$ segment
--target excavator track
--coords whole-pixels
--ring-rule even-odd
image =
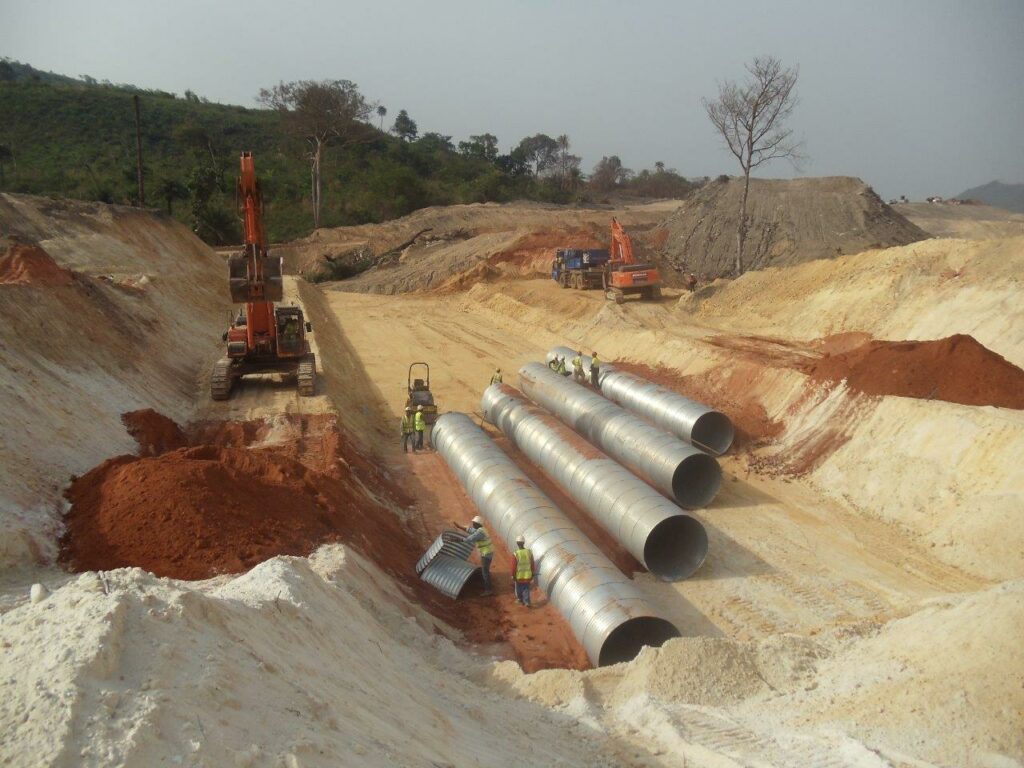
[[[211,379],[211,399],[220,401],[229,399],[233,385],[233,377],[231,371],[232,361],[228,358],[222,358],[214,364]]]
[[[315,355],[311,353],[302,359],[299,364],[297,373],[298,379],[298,392],[300,396],[307,397],[314,396],[316,391],[316,370]]]

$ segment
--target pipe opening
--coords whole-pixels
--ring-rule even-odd
[[[728,417],[718,411],[709,411],[697,418],[691,431],[691,441],[699,447],[705,448],[716,455],[722,455],[730,448],[735,436],[734,426]]]
[[[672,488],[674,499],[684,508],[692,509],[704,507],[714,499],[720,489],[722,478],[721,468],[716,459],[704,453],[696,453],[682,461],[673,473]]]
[[[661,647],[667,640],[681,636],[680,632],[669,622],[661,618],[646,616],[631,619],[616,627],[605,640],[599,651],[598,666],[605,666],[630,661],[636,657],[644,646]]]
[[[665,519],[656,525],[649,534],[644,546],[644,562],[649,571],[660,579],[667,581],[674,581],[686,578],[698,570],[707,555],[708,549],[708,537],[704,526],[695,518],[680,514]]]

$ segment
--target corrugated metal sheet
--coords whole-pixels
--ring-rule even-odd
[[[458,531],[452,530],[445,530],[435,540],[416,564],[416,574],[422,574],[436,557],[443,554],[456,559],[464,561],[468,560],[476,544],[464,542],[466,535]]]
[[[480,568],[465,561],[445,554],[438,554],[420,576],[426,582],[453,599],[458,597],[469,581],[480,574]]]

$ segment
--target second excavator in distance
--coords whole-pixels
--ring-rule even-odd
[[[244,250],[228,259],[230,296],[233,302],[244,306],[223,336],[226,346],[226,355],[214,364],[211,380],[211,397],[215,400],[228,400],[235,383],[247,374],[278,373],[296,376],[299,395],[312,397],[316,389],[316,362],[305,334],[313,331],[299,306],[275,307],[274,302],[283,300],[283,265],[282,258],[269,256],[263,219],[264,208],[262,193],[251,152],[242,152],[240,159],[237,200],[244,228]]]
[[[657,267],[651,264],[638,263],[635,258],[631,239],[617,219],[612,218],[611,227],[611,236],[610,259],[606,264],[603,287],[607,298],[614,301],[618,304],[622,303],[626,295],[637,294],[644,299],[656,299],[661,297],[661,279]]]

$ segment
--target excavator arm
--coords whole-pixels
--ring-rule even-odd
[[[620,223],[613,217],[611,223],[611,261],[629,265],[635,264],[636,260],[634,256],[632,241]]]

